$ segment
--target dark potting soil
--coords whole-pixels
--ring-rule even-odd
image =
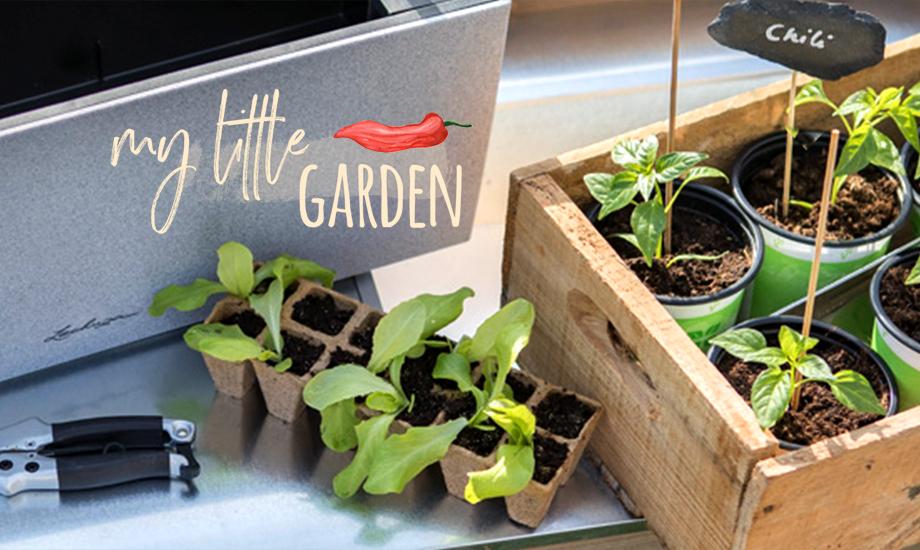
[[[399,418],[413,425],[422,426],[432,423],[444,406],[445,400],[444,396],[434,392],[435,382],[432,373],[439,349],[427,348],[425,352],[421,357],[414,359],[406,359],[401,369],[400,380],[403,391],[411,399],[414,395],[414,404],[411,411],[407,410],[402,413]]]
[[[283,351],[284,356],[292,359],[292,365],[288,372],[300,376],[305,375],[321,356],[324,350],[324,345],[314,343],[286,332],[282,332],[282,338],[284,342]]]
[[[379,315],[373,314],[363,320],[360,327],[350,336],[349,343],[358,348],[370,351],[372,347],[374,331],[381,318]]]
[[[538,404],[535,413],[537,425],[557,435],[571,439],[577,438],[583,427],[595,412],[594,408],[578,399],[575,395],[555,392],[548,395]]]
[[[354,364],[364,366],[366,367],[369,360],[369,353],[358,355],[338,347],[330,353],[330,359],[328,368],[333,368],[340,365],[347,364]]]
[[[882,417],[878,415],[856,412],[844,406],[836,399],[827,384],[812,382],[802,386],[799,409],[795,411],[790,410],[771,430],[776,437],[788,442],[806,445],[853,430],[872,423]],[[883,407],[887,408],[889,403],[888,387],[883,375],[875,366],[866,354],[856,355],[844,349],[823,342],[810,352],[824,358],[833,372],[844,369],[854,370],[866,377],[879,397]],[[728,355],[717,366],[734,388],[749,404],[752,385],[764,367],[759,364],[749,364]],[[777,345],[774,340],[771,345]]]
[[[532,478],[539,483],[546,484],[550,482],[564,462],[568,454],[568,449],[565,445],[546,437],[536,434],[534,437],[534,444],[535,466]]]
[[[648,267],[641,254],[633,245],[613,235],[621,233],[631,233],[630,220],[632,209],[624,209],[612,214],[599,223],[601,232],[634,273],[640,278],[649,290],[658,295],[685,297],[710,295],[729,287],[742,278],[752,264],[752,252],[745,242],[722,224],[714,219],[677,206],[673,213],[672,255],[653,261],[652,267]],[[720,259],[712,261],[693,260],[677,262],[668,269],[666,265],[670,257],[687,254],[717,256],[724,253]]]
[[[792,199],[817,204],[810,210],[790,204],[789,217],[780,221],[785,157],[784,153],[775,157],[770,165],[757,172],[745,190],[746,197],[758,212],[777,226],[797,234],[812,238],[816,236],[821,207],[818,203],[821,198],[827,153],[827,147],[812,147],[805,151],[798,151],[793,158]],[[895,221],[900,213],[901,204],[897,194],[900,186],[897,180],[877,168],[871,167],[848,177],[828,215],[827,239],[834,241],[852,240],[878,233]]]
[[[888,316],[897,327],[915,341],[920,343],[920,285],[907,286],[905,283],[913,264],[897,266],[889,270],[882,278],[880,290],[880,296],[882,304]]]
[[[511,388],[513,395],[515,401],[522,404],[527,402],[536,390],[536,387],[514,371],[513,369],[506,379],[506,384]]]
[[[257,337],[262,331],[266,325],[263,319],[250,310],[246,310],[233,314],[219,321],[223,325],[238,325],[244,334],[252,338]]]
[[[294,305],[292,316],[293,320],[306,326],[329,335],[335,335],[341,332],[356,310],[348,305],[339,305],[331,295],[325,294],[309,294]]]
[[[480,456],[489,456],[496,448],[504,432],[489,419],[485,424],[494,428],[491,432],[470,427],[464,428],[460,433],[454,443],[471,451]],[[446,416],[448,420],[464,417],[469,420],[476,414],[476,402],[472,395],[468,394],[448,401],[445,406]]]

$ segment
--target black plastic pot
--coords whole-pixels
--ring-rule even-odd
[[[753,252],[752,265],[743,277],[727,288],[708,296],[682,297],[655,295],[658,299],[701,348],[707,349],[709,339],[727,329],[736,322],[744,294],[758,273],[763,262],[764,246],[760,231],[741,211],[728,195],[708,186],[691,183],[682,190],[676,202],[676,208],[689,210],[712,219],[729,229],[738,239],[747,243]],[[597,219],[601,206],[595,203],[588,213],[589,220],[603,233],[604,222]],[[699,313],[722,306],[720,310],[703,314]]]
[[[909,142],[902,147],[901,156],[904,166],[908,173],[908,180],[914,182],[914,176],[916,172],[911,170],[911,166],[918,161],[918,153]],[[913,189],[913,210],[911,214],[911,221],[915,235],[920,235],[920,186],[914,184]]]
[[[870,299],[875,318],[872,339],[872,347],[883,359],[893,372],[902,395],[902,407],[907,408],[920,405],[920,343],[913,339],[894,324],[881,302],[880,290],[883,277],[893,268],[901,265],[913,266],[920,255],[920,250],[913,250],[894,255],[881,265],[873,277],[870,288]]]
[[[786,132],[782,131],[767,136],[748,146],[734,163],[731,178],[733,194],[741,208],[762,230],[766,249],[766,260],[753,289],[752,316],[767,316],[806,295],[809,271],[814,251],[814,239],[802,236],[777,226],[761,215],[747,199],[746,190],[754,174],[772,161],[776,156],[784,154],[786,143]],[[892,236],[908,219],[911,213],[912,196],[910,183],[902,176],[887,172],[902,184],[901,210],[898,218],[881,231],[861,238],[847,241],[829,241],[825,243],[822,258],[821,286],[828,284],[872,262],[886,252]],[[828,132],[800,131],[796,139],[796,149],[800,151],[816,146],[827,147],[829,140]]]
[[[831,325],[818,321],[812,321],[811,336],[827,343],[844,348],[854,354],[865,353],[882,373],[889,388],[889,402],[886,417],[896,414],[898,410],[899,400],[898,388],[893,373],[878,354],[863,342],[845,331]],[[749,320],[734,327],[735,329],[748,328],[757,330],[764,334],[772,345],[776,345],[780,328],[784,325],[799,331],[802,329],[802,318],[789,316],[776,316]],[[713,346],[708,353],[709,360],[716,366],[725,357],[726,353],[721,347]],[[805,447],[803,445],[778,439],[781,447],[788,450],[795,450]]]

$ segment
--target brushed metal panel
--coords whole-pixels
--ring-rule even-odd
[[[215,248],[228,239],[245,243],[264,258],[286,251],[333,267],[344,277],[466,240],[473,219],[492,116],[509,9],[508,0],[445,2],[323,35],[208,64],[13,117],[0,121],[0,269],[3,279],[0,298],[0,380],[190,324],[204,315],[171,312],[156,320],[144,312],[154,291],[167,284],[214,276]],[[228,116],[249,110],[252,95],[280,91],[279,112],[287,121],[277,124],[273,153],[275,166],[292,131],[302,127],[310,149],[302,156],[289,158],[276,185],[261,184],[261,201],[242,197],[240,164],[236,164],[226,184],[217,186],[211,173],[219,103],[223,89],[228,90]],[[394,227],[372,231],[346,228],[341,215],[334,227],[307,228],[299,219],[300,171],[309,163],[319,166],[309,179],[308,198],[325,198],[328,217],[340,162],[348,166],[352,208],[357,216],[357,165],[364,162],[376,170],[372,199],[379,202],[379,165],[391,164],[404,179],[403,220]],[[135,158],[124,151],[117,167],[110,166],[112,139],[131,127],[141,136],[171,138],[180,127],[190,134],[189,162],[198,168],[189,174],[170,229],[162,235],[153,230],[149,214],[158,184],[178,163],[176,150],[163,165],[147,153]],[[339,127],[370,117],[391,124],[418,122],[428,111],[474,124],[471,129],[453,128],[446,142],[438,147],[391,154],[368,152],[349,141],[330,138]],[[453,193],[457,165],[463,166],[460,225],[452,227],[444,200],[437,198],[437,228],[409,228],[409,165],[423,165],[417,216],[428,225],[428,169],[436,164],[449,180],[448,190]],[[241,130],[225,135],[220,154],[225,160]],[[391,184],[390,212],[396,208]],[[167,209],[158,209],[161,224]]]

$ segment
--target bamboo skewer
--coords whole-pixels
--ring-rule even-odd
[[[674,0],[672,20],[672,39],[670,89],[669,118],[666,152],[670,153],[675,150],[675,142],[677,107],[678,77],[678,68],[680,44],[681,12],[681,0]],[[664,255],[671,255],[672,233],[672,210],[668,210],[667,214],[664,238]],[[668,181],[665,186],[665,208],[671,202],[673,195],[673,181]]]
[[[787,115],[787,130],[786,151],[784,173],[782,205],[782,215],[783,219],[787,218],[789,214],[789,208],[791,196],[791,183],[794,137],[793,132],[795,127],[796,107],[795,103],[797,88],[797,71],[793,70],[791,75],[791,79]]]
[[[806,339],[810,336],[811,326],[813,321],[816,295],[823,247],[826,237],[826,230],[830,206],[831,192],[837,160],[837,154],[839,145],[840,131],[835,129],[831,134],[820,205],[819,222],[815,243],[814,259],[812,263],[802,329],[802,335]],[[800,389],[795,388],[791,405],[792,410],[797,410],[799,405]],[[795,383],[800,382],[801,374],[796,370]]]

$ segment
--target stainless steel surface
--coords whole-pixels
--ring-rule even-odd
[[[40,416],[50,422],[89,417],[126,414],[155,414],[194,421],[199,429],[195,453],[202,466],[201,475],[191,484],[174,481],[143,481],[101,490],[66,493],[24,493],[0,501],[0,548],[161,548],[179,545],[184,548],[419,548],[513,544],[556,541],[607,536],[644,530],[645,522],[630,517],[592,467],[585,462],[558,496],[543,526],[533,532],[509,522],[500,501],[485,502],[474,508],[446,494],[439,472],[431,467],[402,494],[379,497],[362,495],[343,502],[332,495],[331,480],[350,458],[324,449],[319,437],[317,416],[309,413],[290,426],[266,414],[259,392],[250,392],[242,401],[216,394],[200,357],[186,348],[178,334],[169,334],[101,355],[46,370],[0,384],[0,419]],[[346,281],[338,287],[354,295],[371,285],[367,282]]]
[[[50,443],[53,439],[52,429],[50,425],[38,418],[32,417],[20,421],[0,429],[0,451],[34,451]]]
[[[0,496],[11,497],[26,491],[40,491],[57,490],[59,486],[55,459],[32,453],[24,453],[20,452],[8,453],[0,453],[0,463],[6,462],[11,466],[5,471],[0,471]],[[33,472],[26,471],[26,464],[33,464],[37,466],[37,470]]]
[[[3,286],[0,290],[0,324],[7,327],[0,338],[0,380],[173,329],[190,321],[187,314],[170,313],[154,319],[144,313],[154,291],[168,284],[214,276],[214,249],[229,239],[244,242],[264,258],[286,251],[333,267],[344,277],[465,240],[470,234],[492,117],[510,4],[507,0],[450,0],[336,31],[184,70],[0,120],[0,225]],[[276,185],[261,185],[261,201],[245,196],[241,184],[245,170],[236,162],[225,185],[214,183],[212,160],[219,153],[226,168],[235,141],[246,138],[245,126],[229,127],[218,152],[214,143],[221,93],[228,90],[228,119],[249,111],[253,95],[280,93],[278,115],[287,119],[276,126],[273,167],[276,171],[289,135],[302,127],[310,149],[300,157],[289,156]],[[391,176],[389,204],[391,215],[400,204],[403,218],[395,227],[370,231],[347,227],[342,215],[334,227],[328,226],[340,162],[348,167],[351,186],[350,204],[358,217],[357,169],[361,162],[375,168],[379,180],[369,193],[380,221],[379,167],[385,163],[395,168],[409,187],[410,165],[439,166],[452,194],[462,165],[462,206],[457,227],[452,226],[447,206],[425,183],[397,198]],[[331,136],[339,127],[367,118],[398,124],[419,121],[428,111],[473,123],[473,127],[453,132],[443,145],[404,154],[383,155]],[[139,136],[168,139],[181,129],[189,132],[189,162],[198,169],[188,174],[171,227],[164,235],[155,232],[150,218],[159,183],[180,163],[176,150],[162,164],[145,152],[137,158],[124,151],[116,167],[110,166],[113,140],[131,127]],[[316,218],[314,199],[325,200],[326,225],[310,229],[301,222],[299,201],[301,172],[309,163],[318,165],[310,177],[306,206],[311,218]],[[438,229],[409,228],[410,200],[419,201],[418,221],[429,224],[429,204],[434,203]],[[171,180],[156,211],[156,227],[163,229],[176,190]]]

